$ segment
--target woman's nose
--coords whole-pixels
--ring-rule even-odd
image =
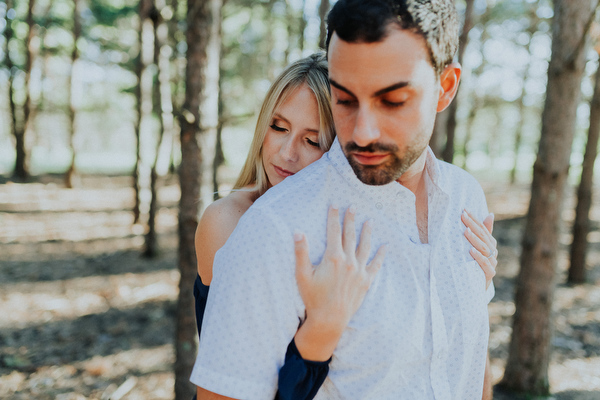
[[[297,142],[291,134],[283,140],[285,141],[281,144],[280,153],[283,159],[290,162],[296,162],[298,159],[298,150],[297,146],[298,146]]]

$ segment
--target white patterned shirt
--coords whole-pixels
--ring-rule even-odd
[[[387,244],[385,260],[361,306],[351,320],[334,352],[327,378],[315,399],[481,400],[489,330],[487,304],[494,295],[493,284],[485,292],[485,274],[469,253],[471,246],[463,235],[465,228],[459,217],[465,208],[481,221],[488,213],[483,191],[474,178],[460,168],[437,160],[428,148],[425,177],[428,194],[428,244],[421,243],[416,222],[415,195],[396,181],[382,186],[364,185],[354,174],[336,139],[330,151],[319,160],[268,191],[244,215],[224,247],[217,252],[197,359],[190,379],[193,383],[215,393],[239,399],[273,399],[276,392],[279,370],[283,364],[287,347],[306,315],[296,282],[293,231],[300,230],[308,239],[312,264],[318,265],[326,247],[326,219],[329,205],[336,204],[343,210],[355,205],[357,237],[364,221],[370,218],[373,222],[371,258],[381,245]]]

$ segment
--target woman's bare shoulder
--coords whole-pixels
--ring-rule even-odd
[[[211,225],[216,224],[220,226],[229,226],[233,224],[234,229],[242,216],[254,202],[255,198],[254,192],[240,191],[236,191],[231,193],[227,196],[216,201],[209,205],[204,212],[201,221],[205,220]],[[218,229],[218,227],[214,226],[213,228]],[[229,233],[234,230],[232,228]]]
[[[195,243],[198,265],[198,271],[202,279],[205,284],[209,283],[212,278],[212,266],[215,254],[225,243],[237,225],[241,217],[253,203],[256,197],[255,192],[249,191],[235,191],[209,205],[205,210],[199,222],[196,232]]]

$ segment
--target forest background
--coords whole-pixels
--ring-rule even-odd
[[[190,299],[195,267],[192,240],[197,215],[214,199],[227,194],[246,157],[259,107],[272,79],[288,64],[323,47],[325,15],[334,2],[313,0],[2,0],[0,4],[0,306],[5,311],[0,319],[0,396],[14,399],[149,398],[189,398],[192,389],[187,380],[195,351],[195,327]],[[462,23],[461,46],[457,58],[464,68],[460,90],[452,107],[438,117],[432,147],[439,157],[465,168],[481,181],[497,221],[495,233],[500,249],[496,296],[490,306],[492,369],[498,398],[518,398],[517,392],[559,398],[595,399],[600,397],[600,210],[592,195],[600,116],[597,39],[600,35],[596,1],[457,0]],[[570,82],[559,82],[563,74],[571,74]]]

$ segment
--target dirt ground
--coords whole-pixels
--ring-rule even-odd
[[[173,180],[166,181],[159,193],[160,209],[158,225],[161,254],[152,260],[140,257],[143,230],[140,225],[132,225],[131,209],[133,194],[126,177],[83,177],[77,189],[64,189],[58,177],[45,176],[30,184],[15,184],[0,176],[0,399],[47,399],[68,400],[91,399],[172,399],[174,379],[172,371],[175,304],[177,294],[176,239],[178,187]],[[593,231],[590,235],[589,284],[573,287],[564,285],[570,222],[573,217],[573,200],[570,196],[566,205],[554,305],[555,321],[550,381],[554,399],[592,400],[600,398],[600,206],[598,200],[592,213]],[[498,275],[495,279],[496,295],[489,307],[491,326],[490,346],[494,378],[497,382],[502,376],[511,332],[511,318],[514,311],[513,294],[522,234],[529,198],[529,185],[486,184],[486,191],[490,210],[496,214],[495,235],[499,243]],[[497,393],[495,398],[501,400],[515,398]]]

